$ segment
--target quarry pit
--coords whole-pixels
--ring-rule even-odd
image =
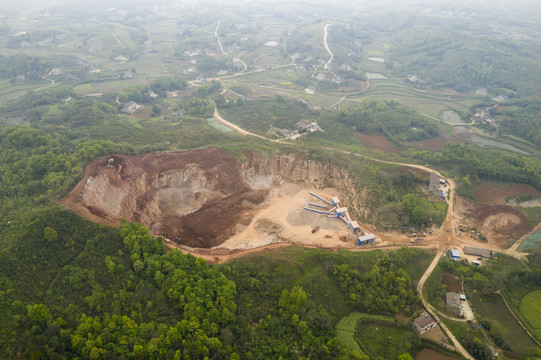
[[[305,211],[303,207],[310,199],[309,191],[315,191],[326,197],[339,196],[350,204],[353,211],[361,211],[353,206],[360,203],[349,175],[344,170],[329,164],[325,165],[305,158],[299,155],[270,157],[246,152],[239,161],[222,149],[210,148],[206,149],[177,152],[157,152],[132,156],[122,155],[111,155],[91,163],[86,167],[83,178],[61,203],[90,220],[104,224],[118,226],[121,218],[140,223],[148,227],[154,235],[161,236],[173,246],[192,249],[243,250],[284,242],[331,248],[343,248],[356,247],[354,236],[341,221]],[[321,230],[313,234],[311,230],[318,225]]]

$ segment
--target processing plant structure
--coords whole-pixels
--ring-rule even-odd
[[[364,233],[361,229],[356,221],[352,221],[349,215],[347,207],[341,207],[338,197],[332,197],[331,201],[328,200],[312,192],[309,194],[318,200],[323,204],[313,203],[308,203],[308,206],[304,207],[304,210],[327,216],[329,218],[337,218],[346,223],[357,238],[357,243],[359,246],[365,244],[373,243],[375,239],[375,235],[371,233]]]

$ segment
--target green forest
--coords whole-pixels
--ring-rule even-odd
[[[26,358],[162,358],[195,359],[208,357],[218,359],[253,358],[352,358],[334,336],[334,326],[340,317],[355,309],[394,316],[400,311],[413,312],[419,305],[412,286],[412,278],[417,279],[423,270],[424,250],[403,249],[384,256],[380,251],[367,254],[333,254],[323,251],[293,249],[291,253],[274,254],[269,258],[261,256],[219,266],[209,266],[202,260],[176,250],[166,251],[161,239],[152,237],[146,228],[134,223],[124,223],[120,230],[93,224],[57,207],[53,206],[28,213],[2,231],[0,292],[2,316],[0,350],[11,357],[19,354]]]
[[[452,29],[452,25],[443,23],[440,30],[428,30],[433,24],[425,24],[421,23],[395,32],[391,52],[391,58],[401,64],[392,67],[392,72],[398,75],[416,74],[420,79],[420,86],[430,85],[434,87],[450,87],[460,91],[471,91],[481,87],[489,89],[492,93],[510,96],[526,96],[539,95],[541,91],[539,84],[541,77],[541,68],[537,60],[541,54],[541,46],[534,42],[525,40],[499,39],[488,36],[471,36],[467,31],[460,31]]]
[[[342,110],[335,116],[337,120],[349,127],[353,127],[355,131],[367,134],[383,135],[392,141],[410,141],[423,140],[435,137],[439,134],[437,125],[411,110],[395,101],[382,102],[368,101],[352,109]]]
[[[20,54],[9,56],[0,55],[0,79],[10,79],[15,80],[17,75],[24,75],[26,80],[38,80],[50,70],[52,66],[51,62],[41,57],[31,56]]]
[[[541,132],[539,114],[541,114],[541,98],[525,98],[507,102],[500,107],[491,108],[491,112],[496,116],[503,116],[504,118],[499,122],[502,128],[510,133],[527,140],[539,147],[541,146]]]

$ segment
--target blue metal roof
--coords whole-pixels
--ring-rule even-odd
[[[451,257],[455,258],[459,258],[461,257],[459,252],[457,251],[459,250],[450,250]]]

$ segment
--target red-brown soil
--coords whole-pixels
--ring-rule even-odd
[[[400,149],[399,149],[388,141],[384,136],[380,135],[368,135],[360,133],[356,133],[357,137],[365,147],[371,150],[375,150],[393,154],[400,153]]]
[[[512,197],[516,197],[522,195],[531,195],[540,196],[541,192],[540,192],[530,185],[524,184],[515,184],[513,185],[504,186],[486,185],[480,185],[475,188],[475,196],[481,201],[485,203],[504,203],[507,198]]]
[[[401,173],[402,172],[407,172],[409,171],[422,177],[427,177],[431,174],[430,173],[426,171],[421,169],[404,166],[400,168]]]
[[[424,349],[415,356],[415,360],[456,360],[460,358],[452,356],[451,356],[440,353],[437,352],[431,349]]]
[[[469,227],[475,227],[483,234],[489,238],[489,245],[501,247],[505,246],[509,240],[519,234],[528,233],[531,229],[527,222],[527,215],[515,207],[507,205],[492,205],[477,203],[472,200],[463,197],[457,196],[456,201],[455,212],[458,217],[459,222]],[[468,237],[468,233],[461,233],[461,236]]]
[[[443,274],[441,282],[446,285],[446,291],[449,292],[462,293],[463,289],[462,288],[462,284],[458,282],[455,276],[448,274]]]
[[[249,190],[238,194],[236,194],[206,205],[194,212],[182,217],[168,216],[160,223],[159,232],[176,234],[181,239],[183,244],[193,247],[201,247],[201,244],[206,244],[202,247],[213,247],[221,244],[236,232],[235,226],[238,224],[245,226],[249,225],[254,214],[253,210],[254,206],[263,202],[269,191],[258,190]]]
[[[145,120],[150,118],[151,116],[151,110],[147,108],[145,108],[137,114],[134,116],[141,120]]]
[[[494,228],[500,233],[511,236],[516,233],[525,233],[531,230],[530,226],[527,223],[527,215],[523,212],[511,206],[505,205],[499,205],[487,206],[479,205],[475,212],[475,217],[481,222],[483,222],[485,226]]]
[[[206,248],[218,245],[234,233],[238,224],[245,225],[249,223],[255,212],[255,208],[265,200],[269,190],[251,190],[242,177],[238,162],[227,155],[225,150],[214,149],[168,153],[153,153],[133,156],[113,155],[93,162],[87,166],[82,180],[61,202],[80,214],[97,222],[115,225],[119,225],[119,219],[123,217],[130,221],[137,221],[150,228],[153,233],[192,247]]]

